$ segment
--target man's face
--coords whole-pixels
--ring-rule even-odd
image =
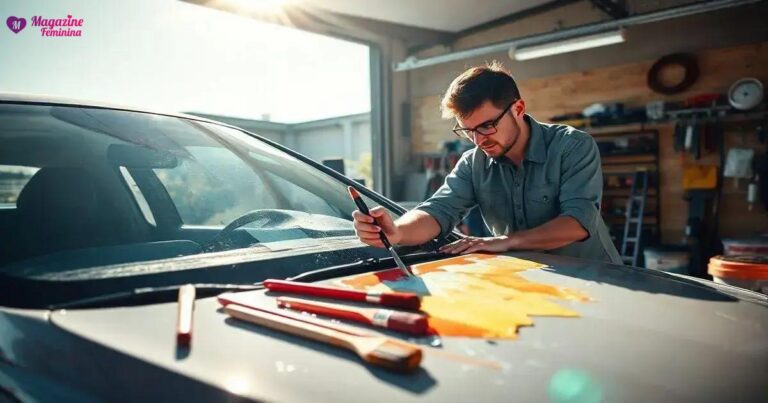
[[[489,101],[484,102],[466,118],[456,118],[458,127],[467,128],[480,129],[481,132],[493,132],[493,124],[496,123],[496,132],[491,134],[486,135],[473,131],[469,138],[487,155],[492,158],[498,158],[504,156],[516,143],[520,135],[520,125],[516,118],[516,114],[522,115],[520,108],[516,108],[518,100],[508,108],[504,110],[496,107]]]

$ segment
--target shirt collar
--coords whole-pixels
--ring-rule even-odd
[[[544,136],[544,130],[541,124],[530,115],[526,114],[524,119],[529,123],[530,129],[530,134],[524,159],[530,161],[538,163],[544,163],[546,160],[546,148]],[[492,166],[493,164],[509,162],[505,156],[498,159],[488,158],[488,167]]]
[[[525,156],[525,159],[537,163],[544,163],[546,160],[546,147],[544,135],[544,129],[542,125],[532,117],[526,113],[525,117],[530,126],[530,135]]]

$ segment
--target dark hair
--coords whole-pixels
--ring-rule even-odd
[[[494,106],[500,109],[506,108],[512,102],[520,98],[520,94],[516,83],[512,75],[505,70],[499,61],[494,61],[484,66],[479,66],[470,68],[454,79],[448,88],[441,102],[442,117],[448,119],[456,117],[466,117],[486,101],[490,101]]]

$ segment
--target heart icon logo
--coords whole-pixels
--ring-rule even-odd
[[[17,34],[26,27],[26,18],[18,18],[14,16],[10,16],[6,21],[6,24],[10,30]]]

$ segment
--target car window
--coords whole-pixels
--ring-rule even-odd
[[[325,200],[313,193],[272,173],[267,172],[266,175],[274,185],[275,190],[285,197],[289,205],[294,209],[311,212],[315,214],[342,217],[342,213]]]
[[[35,167],[29,167],[14,165],[0,165],[0,208],[14,208],[19,195],[22,189],[39,169]]]
[[[177,167],[154,170],[173,201],[184,224],[203,225],[225,225],[244,213],[257,209],[272,209],[280,207],[259,175],[249,168],[247,164],[225,147],[195,147],[187,147],[191,157],[182,161]]]
[[[355,237],[350,215],[356,208],[349,197],[344,183],[319,169],[277,148],[238,129],[209,122],[147,113],[84,107],[12,104],[0,104],[0,202],[16,206],[0,216],[0,274],[29,277],[66,273],[82,269],[245,248],[278,242],[294,242],[322,245],[326,238],[347,239],[357,248],[365,247]]]

